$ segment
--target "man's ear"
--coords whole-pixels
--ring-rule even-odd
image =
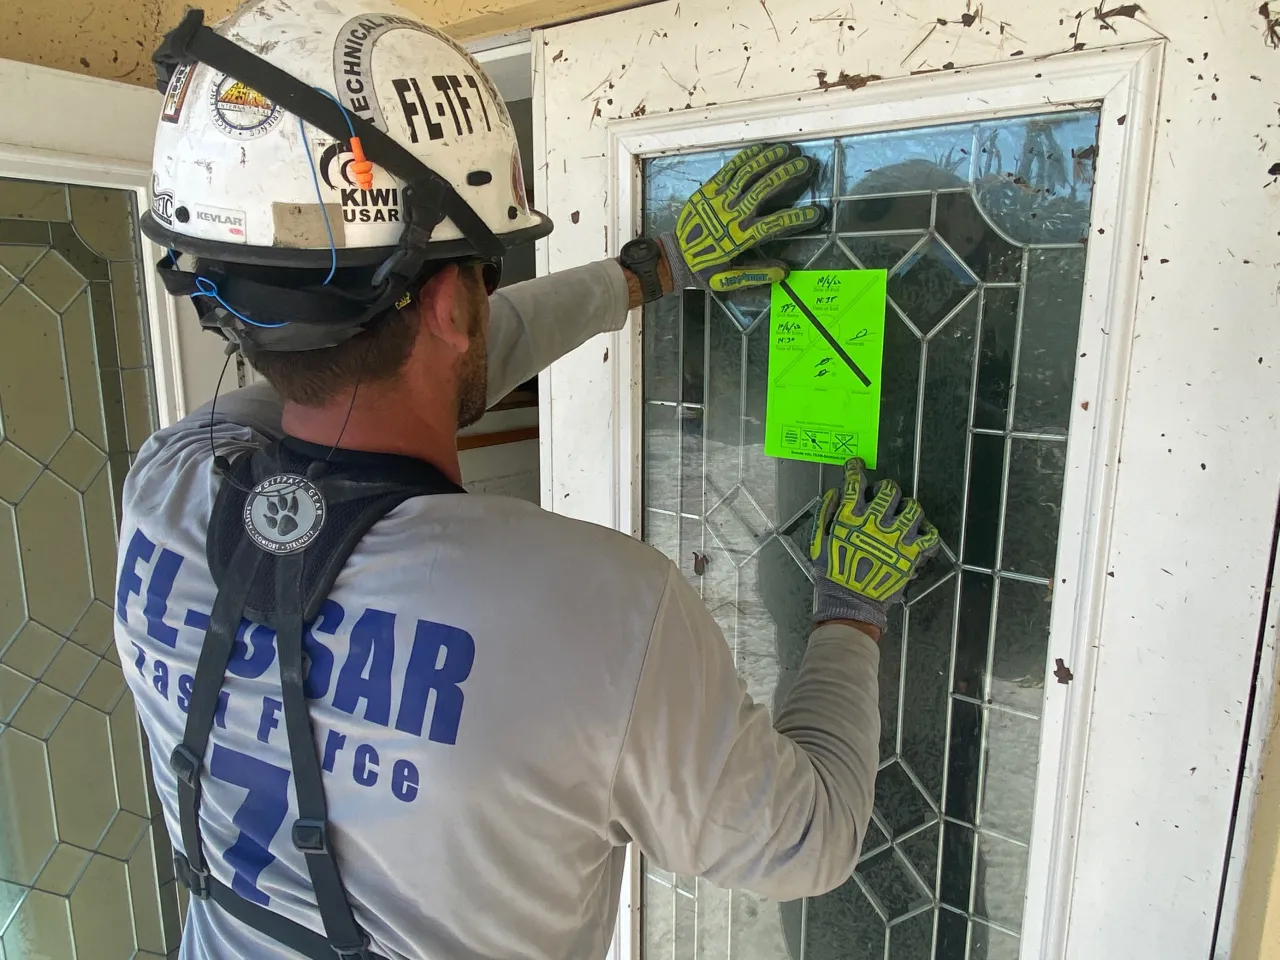
[[[469,348],[469,338],[467,330],[458,328],[456,318],[456,306],[465,296],[464,283],[459,267],[455,264],[450,264],[430,276],[420,289],[417,301],[419,321],[428,333],[458,353],[464,353]]]

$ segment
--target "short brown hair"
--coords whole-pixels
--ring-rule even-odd
[[[321,406],[337,393],[361,384],[393,378],[404,366],[413,348],[419,327],[413,306],[405,310],[393,310],[354,337],[337,345],[310,351],[288,352],[257,351],[253,366],[273,385],[283,400],[311,407]]]

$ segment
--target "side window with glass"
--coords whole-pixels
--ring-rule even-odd
[[[881,656],[882,739],[875,811],[856,874],[844,887],[822,898],[779,904],[644,865],[643,942],[647,956],[783,960],[870,956],[890,960],[1017,960],[1037,769],[1053,574],[1088,236],[1098,113],[1085,110],[799,143],[822,167],[805,199],[829,205],[833,214],[821,232],[764,245],[759,252],[800,269],[888,271],[877,476],[892,476],[921,501],[942,535],[944,548],[891,614]],[[809,631],[811,588],[804,543],[821,491],[836,484],[840,468],[764,455],[770,291],[766,288],[724,295],[689,290],[646,307],[643,334],[643,537],[677,562],[724,630],[751,696],[776,708],[798,669]],[[650,237],[671,229],[684,199],[737,151],[656,157],[644,163],[644,230]]]

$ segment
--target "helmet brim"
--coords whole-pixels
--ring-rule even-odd
[[[333,252],[328,248],[261,247],[196,238],[176,231],[160,223],[149,210],[140,217],[140,228],[146,237],[165,248],[189,255],[229,263],[292,268],[329,268],[333,262]],[[530,215],[537,219],[534,224],[498,236],[505,252],[547,237],[554,229],[553,221],[540,211],[530,210]],[[382,247],[337,248],[337,268],[374,266],[380,264],[399,248],[395,245]],[[475,246],[466,238],[428,243],[423,249],[424,258],[433,261],[463,259],[480,255]]]

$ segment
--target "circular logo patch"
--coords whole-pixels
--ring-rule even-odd
[[[243,513],[243,522],[246,530],[256,545],[265,551],[278,555],[285,555],[304,549],[314,540],[323,526],[326,514],[325,501],[319,490],[304,477],[292,474],[281,474],[267,478],[257,485],[247,499]]]
[[[228,136],[241,140],[255,139],[266,134],[278,124],[283,114],[279,107],[249,86],[224,74],[213,87],[210,94],[210,104],[212,117],[217,128]]]

